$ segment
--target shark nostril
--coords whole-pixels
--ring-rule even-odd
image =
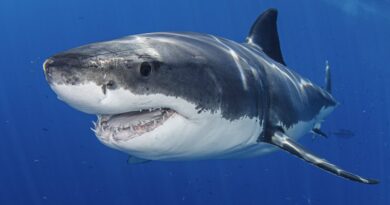
[[[107,89],[115,89],[116,87],[116,85],[114,81],[112,80],[111,80],[107,82],[106,85]]]
[[[103,84],[102,87],[102,91],[104,95],[105,95],[107,91],[107,87],[106,84]]]
[[[112,80],[111,80],[106,83],[102,85],[102,90],[103,94],[106,94],[107,93],[107,89],[112,90],[116,88],[116,85],[114,81]]]

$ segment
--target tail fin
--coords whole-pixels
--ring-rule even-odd
[[[330,62],[326,61],[326,65],[325,72],[326,75],[325,80],[325,88],[328,93],[331,93],[332,91],[331,75],[331,73],[329,63]]]

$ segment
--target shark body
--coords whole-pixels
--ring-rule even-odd
[[[223,38],[207,34],[162,32],[134,35],[110,41],[90,44],[59,53],[47,59],[44,64],[44,70],[47,81],[59,98],[78,110],[99,116],[93,130],[100,141],[107,146],[128,153],[132,162],[143,162],[147,160],[189,160],[239,158],[259,156],[280,148],[316,166],[339,176],[362,183],[375,184],[376,180],[366,179],[346,171],[314,155],[296,142],[302,136],[311,131],[321,134],[320,125],[324,119],[338,104],[331,94],[330,72],[328,68],[325,90],[287,68],[281,53],[276,25],[277,10],[269,9],[259,16],[253,25],[245,42],[239,43]]]

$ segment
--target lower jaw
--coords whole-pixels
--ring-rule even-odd
[[[95,129],[92,129],[96,135],[101,141],[108,142],[112,140],[117,142],[121,142],[128,141],[135,138],[140,137],[149,133],[157,129],[162,126],[169,119],[173,116],[177,114],[175,111],[171,110],[172,111],[164,111],[161,115],[154,119],[146,119],[147,122],[143,121],[138,121],[131,118],[135,116],[128,117],[136,122],[129,122],[125,121],[126,117],[119,120],[124,121],[123,124],[128,124],[129,126],[110,125],[110,119],[105,122],[103,118],[108,116],[98,116],[98,120],[95,124]],[[126,114],[117,114],[119,115],[108,117],[114,119],[115,122],[115,117],[124,115]]]
[[[96,136],[101,140],[107,142],[113,141],[118,142],[125,142],[136,138],[141,137],[146,134],[149,133],[158,128],[159,127],[156,127],[152,130],[141,133],[137,133],[133,131],[127,130],[120,130],[116,131],[116,130],[111,128],[105,129],[100,128],[102,127],[97,127],[94,131]]]
[[[94,134],[101,140],[107,142],[113,141],[118,142],[125,142],[141,136],[143,135],[137,135],[133,133],[129,133],[124,131],[115,132],[107,131],[102,131],[100,132],[98,131]],[[145,132],[144,134],[146,134]]]

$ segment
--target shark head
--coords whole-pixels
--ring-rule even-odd
[[[93,129],[100,141],[109,146],[146,159],[183,158],[188,154],[195,158],[216,153],[220,150],[228,150],[239,142],[234,140],[223,143],[223,139],[217,137],[225,135],[229,132],[234,133],[240,125],[235,125],[234,121],[247,116],[247,125],[251,128],[246,132],[253,132],[254,123],[252,117],[248,115],[253,109],[245,103],[241,106],[236,104],[236,100],[225,100],[233,96],[224,94],[224,87],[229,77],[229,73],[223,73],[219,68],[230,64],[212,56],[223,52],[216,47],[208,46],[202,38],[209,39],[200,35],[190,39],[186,38],[180,34],[174,34],[155,33],[131,36],[116,40],[90,44],[59,53],[47,59],[43,65],[46,79],[58,98],[76,109],[86,113],[97,115],[97,120]],[[240,97],[241,90],[232,94]],[[244,97],[241,102],[246,102]]]

